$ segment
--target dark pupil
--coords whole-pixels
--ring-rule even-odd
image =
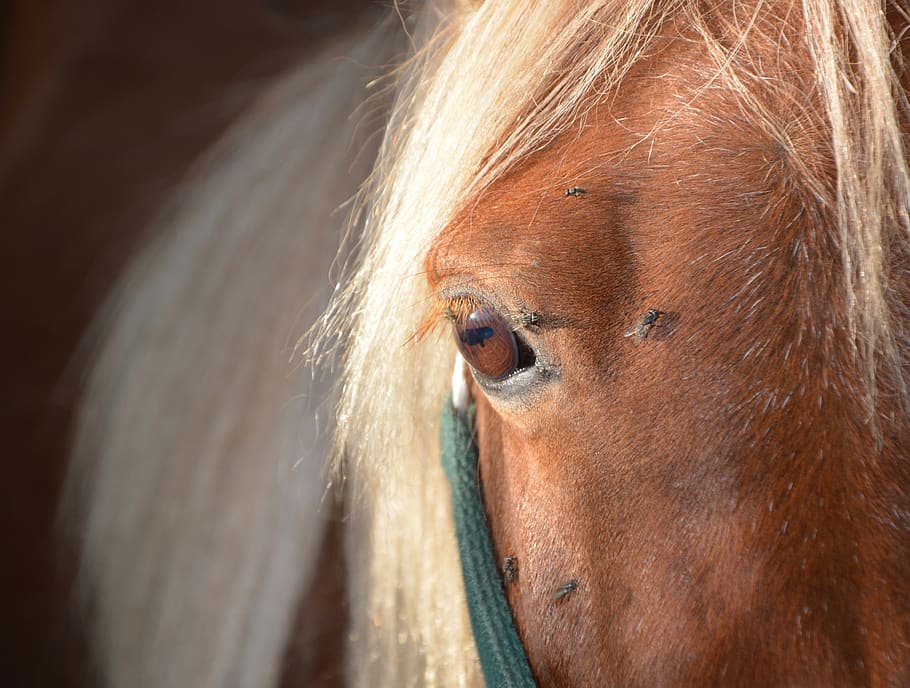
[[[468,364],[481,374],[493,379],[502,379],[514,372],[518,368],[519,354],[516,338],[510,327],[500,315],[487,306],[479,306],[465,317],[455,321],[455,331],[458,348]]]

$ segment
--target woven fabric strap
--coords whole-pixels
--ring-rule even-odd
[[[478,451],[474,436],[474,405],[466,412],[459,412],[447,401],[441,415],[441,444],[443,465],[451,486],[454,520],[470,619],[485,681],[490,688],[533,688],[536,684],[512,618],[499,575],[478,482]]]

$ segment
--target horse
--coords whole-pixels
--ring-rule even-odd
[[[906,385],[910,275],[903,4],[868,0],[707,3],[689,0],[442,1],[395,9],[401,29],[359,33],[342,47],[361,62],[390,60],[404,43],[411,56],[395,71],[375,162],[353,202],[339,273],[323,316],[297,310],[314,289],[306,259],[335,251],[312,242],[355,184],[342,178],[354,125],[337,126],[358,70],[324,78],[337,62],[323,52],[290,72],[197,168],[191,186],[123,277],[97,321],[63,513],[74,517],[93,653],[103,683],[115,685],[271,685],[319,679],[311,665],[283,672],[293,637],[335,619],[330,639],[346,648],[335,677],[354,685],[478,685],[484,682],[456,540],[451,486],[441,463],[440,429],[449,410],[467,422],[494,565],[529,670],[538,685],[902,685],[910,682],[910,467],[910,421]],[[330,385],[288,366],[300,353],[338,377],[331,450],[315,414]],[[341,527],[329,528],[319,465],[330,452],[345,514]],[[344,553],[344,594],[330,578],[338,552]],[[295,319],[315,324],[299,346],[294,346]]]
[[[910,422],[907,415],[908,209],[906,74],[901,51],[908,17],[903,5],[853,2],[601,2],[541,3],[486,2],[453,17],[406,84],[394,138],[379,163],[360,265],[327,322],[348,337],[338,424],[346,471],[369,506],[368,611],[352,610],[352,622],[368,645],[355,658],[355,676],[395,686],[396,677],[421,672],[417,683],[449,685],[473,681],[460,566],[452,545],[450,504],[440,465],[436,415],[448,388],[454,348],[470,372],[453,374],[461,409],[473,398],[480,488],[504,591],[532,672],[539,685],[904,685],[910,678],[908,544]],[[388,663],[413,645],[425,648],[410,664]]]

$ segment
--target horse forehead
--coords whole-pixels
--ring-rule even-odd
[[[647,131],[647,117],[634,124],[630,118],[618,118],[604,108],[596,109],[583,129],[566,135],[529,159],[474,198],[436,238],[425,259],[431,285],[463,272],[496,278],[511,276],[502,267],[532,265],[540,269],[564,272],[568,264],[576,279],[579,271],[604,265],[596,259],[605,251],[616,251],[622,228],[641,227],[657,217],[666,217],[666,205],[671,202],[684,214],[687,206],[702,205],[720,192],[715,182],[686,183],[687,193],[679,193],[681,179],[692,172],[698,158],[726,168],[723,174],[734,187],[767,178],[767,170],[777,153],[772,142],[753,137],[741,146],[735,139],[742,131],[717,132],[720,127],[700,124],[694,116],[681,117],[664,131],[645,139],[640,132]],[[595,260],[577,262],[579,255]]]
[[[637,203],[639,196],[639,181],[626,164],[608,152],[631,145],[630,134],[602,109],[591,117],[599,121],[562,137],[545,149],[533,155],[472,199],[437,237],[427,255],[426,266],[431,283],[466,270],[483,274],[485,266],[502,266],[504,261],[520,265],[547,256],[554,258],[593,248],[592,242],[603,237],[607,220],[618,212]]]
[[[672,67],[650,64],[637,65],[613,96],[592,109],[578,125],[520,163],[466,203],[435,240],[426,257],[426,269],[432,285],[461,270],[484,274],[480,266],[527,262],[548,254],[551,259],[598,250],[598,244],[632,212],[638,220],[666,216],[665,207],[671,203],[681,212],[724,195],[766,191],[773,167],[795,161],[794,141],[802,151],[818,148],[812,128],[805,128],[784,144],[759,114],[750,114],[740,95],[717,85],[703,89],[705,73],[692,66],[699,58],[675,52],[676,62]],[[785,118],[787,106],[781,105],[781,118]]]
[[[616,184],[604,174],[571,174],[561,171],[549,158],[530,165],[517,174],[488,189],[473,202],[470,208],[440,234],[428,256],[429,274],[438,279],[465,269],[482,273],[491,269],[497,272],[505,263],[520,265],[547,256],[554,258],[582,249],[604,232],[605,219],[619,207],[636,203],[637,191],[630,185]]]

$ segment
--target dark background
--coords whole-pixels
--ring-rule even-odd
[[[366,0],[319,3],[293,0],[8,0],[0,5],[0,295],[3,326],[0,335],[3,395],[0,419],[4,450],[0,483],[0,677],[1,687],[93,685],[80,619],[71,600],[73,561],[55,533],[56,507],[64,475],[70,428],[82,376],[76,350],[99,304],[115,282],[153,214],[169,196],[193,161],[222,134],[269,80],[342,31],[383,9]]]

